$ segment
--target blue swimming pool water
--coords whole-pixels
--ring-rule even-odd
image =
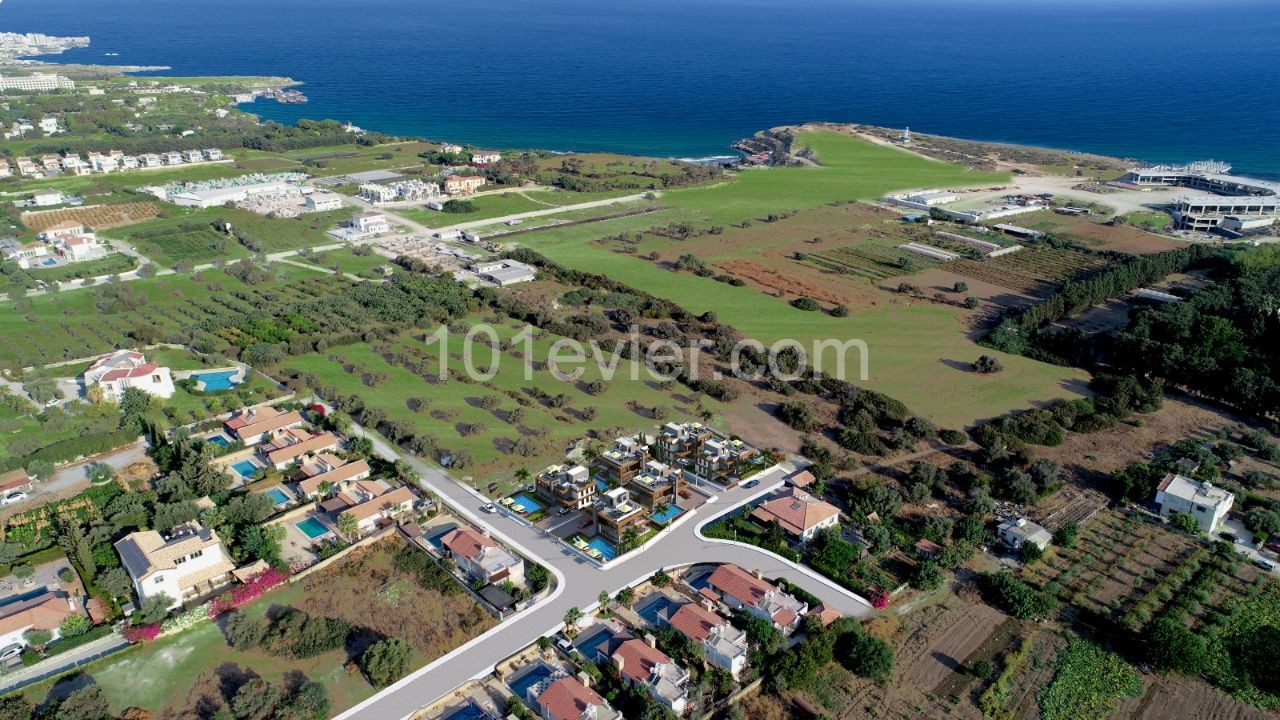
[[[531,496],[527,493],[521,493],[513,498],[512,507],[526,514],[530,514],[543,508],[543,504]]]
[[[529,688],[551,676],[553,672],[549,667],[544,664],[538,664],[528,671],[517,680],[510,682],[509,685],[513,691],[515,696],[523,701],[526,700],[526,694]]]
[[[443,546],[443,537],[456,528],[453,526],[449,526],[438,531],[428,537],[427,542],[437,549],[441,549]]]
[[[590,547],[594,548],[600,552],[604,560],[609,561],[617,557],[617,550],[613,544],[601,537],[596,537],[586,541]]]
[[[487,717],[486,713],[473,702],[469,702],[466,706],[447,716],[442,720],[483,720]]]
[[[256,464],[249,460],[242,460],[235,463],[231,466],[238,474],[247,479],[251,478],[255,472],[259,469]]]
[[[651,514],[651,520],[657,523],[665,525],[678,516],[683,513],[683,509],[673,505],[669,505],[668,508],[661,513],[655,513]]]
[[[301,522],[297,523],[296,528],[310,539],[315,539],[330,532],[328,528],[320,521],[313,517],[309,517]]]
[[[230,389],[239,384],[231,379],[238,371],[233,370],[222,371],[199,373],[192,374],[191,378],[199,382],[202,382],[204,391],[218,391]]]
[[[229,445],[230,441],[223,435],[215,435],[205,439],[208,443],[225,447]]]
[[[40,263],[44,266],[53,266],[57,264],[57,261],[53,259],[47,259]]]
[[[263,493],[273,500],[274,505],[278,505],[289,501],[290,497],[283,491],[279,488],[270,488]]]
[[[637,612],[640,616],[648,622],[654,625],[658,625],[660,620],[660,613],[670,607],[674,603],[671,599],[664,595],[660,595],[649,601],[639,608]]]
[[[595,481],[596,487],[599,492],[606,492],[609,488],[608,483],[602,478],[596,476]]]

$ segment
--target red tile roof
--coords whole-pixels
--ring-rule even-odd
[[[621,674],[640,682],[646,682],[651,675],[655,666],[662,664],[669,664],[673,662],[669,656],[652,646],[644,639],[632,638],[619,645],[612,655],[613,660],[622,660]]]
[[[455,555],[469,559],[475,559],[486,547],[497,547],[499,543],[469,527],[464,526],[455,529],[446,534],[442,539],[442,545]]]
[[[727,594],[748,605],[755,605],[770,591],[777,591],[774,586],[756,577],[734,564],[726,564],[718,566],[708,580],[710,586],[723,594]]]
[[[753,512],[753,516],[766,522],[775,521],[785,530],[794,535],[799,535],[839,515],[839,509],[834,506],[795,488],[789,488],[777,497],[762,504]]]
[[[590,706],[606,706],[605,700],[597,693],[575,678],[565,677],[550,684],[537,699],[538,704],[555,720],[579,720]]]
[[[149,363],[133,368],[118,368],[110,370],[103,374],[99,380],[101,382],[108,382],[125,378],[143,377],[150,374],[156,370],[157,366],[153,363]]]
[[[725,619],[713,612],[695,603],[687,603],[679,608],[669,619],[669,624],[675,629],[696,642],[700,642],[711,636],[714,628],[727,623]]]

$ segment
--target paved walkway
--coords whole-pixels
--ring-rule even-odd
[[[109,635],[60,654],[31,666],[19,668],[0,677],[0,694],[5,694],[42,680],[65,672],[116,652],[130,644],[119,634],[114,632]]]
[[[731,488],[644,549],[627,555],[603,571],[544,533],[504,515],[484,514],[480,509],[488,499],[417,458],[399,452],[380,437],[353,426],[351,433],[370,437],[378,454],[388,459],[403,459],[420,474],[422,488],[436,495],[460,515],[488,529],[501,540],[549,568],[558,585],[548,598],[415,672],[366,701],[340,715],[339,719],[400,720],[443,698],[468,681],[489,674],[497,663],[527,646],[537,638],[560,630],[566,611],[575,607],[587,613],[593,610],[600,591],[614,592],[647,578],[660,569],[671,569],[702,562],[733,562],[749,570],[760,569],[766,576],[783,578],[822,598],[826,604],[849,616],[864,616],[872,610],[866,601],[813,572],[752,546],[704,538],[697,530],[722,513],[763,495],[782,483],[782,470],[774,470],[754,489]]]

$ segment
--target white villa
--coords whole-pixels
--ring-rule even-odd
[[[1234,494],[1210,483],[1200,481],[1170,472],[1158,485],[1155,501],[1162,516],[1167,517],[1173,513],[1181,513],[1190,515],[1195,519],[1201,530],[1207,534],[1216,530],[1233,506]]]
[[[131,533],[114,544],[134,584],[140,602],[163,593],[172,599],[170,608],[199,597],[232,581],[234,566],[227,555],[216,532],[193,521],[176,528],[166,537],[153,530]]]
[[[85,389],[100,388],[104,399],[118,402],[126,389],[133,387],[163,399],[174,395],[175,389],[169,368],[150,363],[140,351],[120,350],[115,352],[102,355],[85,371],[83,378]]]

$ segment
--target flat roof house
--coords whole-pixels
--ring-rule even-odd
[[[358,232],[371,235],[375,235],[390,232],[391,227],[386,216],[380,213],[370,212],[354,213],[348,226]]]
[[[726,564],[718,566],[708,579],[709,587],[717,593],[725,604],[732,609],[743,609],[755,616],[769,620],[784,633],[789,633],[797,627],[801,618],[808,609],[807,604],[785,593],[763,579],[759,573],[752,574],[733,564]]]
[[[746,632],[735,627],[718,614],[696,603],[686,603],[678,608],[667,621],[671,627],[702,647],[704,658],[712,665],[729,671],[736,680],[747,665],[749,650]]]
[[[1051,543],[1053,535],[1045,528],[1024,518],[1008,519],[998,526],[997,533],[1000,540],[1007,546],[1014,550],[1020,550],[1024,544],[1031,543],[1043,550]]]
[[[307,196],[304,202],[305,207],[310,211],[315,212],[327,212],[341,209],[343,206],[343,201],[341,197],[336,194],[327,192],[316,192]]]
[[[1234,494],[1207,482],[1200,481],[1170,472],[1158,485],[1155,500],[1161,515],[1167,517],[1173,513],[1182,513],[1191,515],[1195,519],[1201,530],[1207,534],[1217,529],[1234,504]]]
[[[277,431],[304,425],[304,419],[299,411],[282,411],[270,406],[262,406],[241,411],[238,415],[227,420],[224,424],[224,428],[232,437],[248,446],[256,445],[270,438],[271,434]]]
[[[628,530],[635,530],[638,534],[648,522],[648,515],[644,507],[631,501],[629,491],[623,487],[607,491],[595,504],[594,508],[597,533],[616,543],[620,543]]]
[[[652,511],[658,504],[677,505],[682,472],[665,464],[654,460],[647,461],[641,471],[629,479],[627,486],[633,498]]]
[[[126,388],[135,388],[161,398],[169,398],[176,392],[169,368],[150,363],[140,351],[120,350],[101,356],[83,373],[85,388],[100,388],[104,398],[118,403]]]
[[[535,480],[536,493],[544,500],[572,509],[585,509],[591,506],[597,497],[597,486],[586,467],[579,465],[566,466],[554,465],[545,469]]]
[[[577,677],[562,677],[549,683],[534,695],[540,685],[530,689],[531,705],[543,720],[623,720],[622,714],[610,706],[606,700]]]
[[[639,473],[642,466],[651,458],[648,446],[643,440],[643,436],[626,436],[615,439],[612,448],[598,456],[598,462],[601,470],[606,477],[622,482],[626,482]]]
[[[16,645],[26,645],[25,633],[34,630],[49,631],[54,639],[59,638],[61,624],[68,618],[80,614],[73,599],[66,593],[59,591],[47,591],[29,598],[10,603],[0,608],[0,648]]]
[[[774,498],[763,503],[753,511],[752,517],[765,523],[777,522],[786,533],[802,542],[807,542],[824,528],[833,528],[838,526],[840,512],[838,508],[797,488],[789,487],[782,491]]]
[[[232,581],[234,566],[228,557],[216,532],[193,521],[173,529],[167,536],[153,530],[132,532],[114,544],[126,570],[132,579],[140,602],[152,597],[163,594],[172,599],[170,609],[198,597]]]
[[[444,535],[441,541],[450,556],[472,579],[497,584],[508,580],[517,584],[522,583],[524,578],[524,564],[523,560],[486,535],[468,526],[461,526]]]

